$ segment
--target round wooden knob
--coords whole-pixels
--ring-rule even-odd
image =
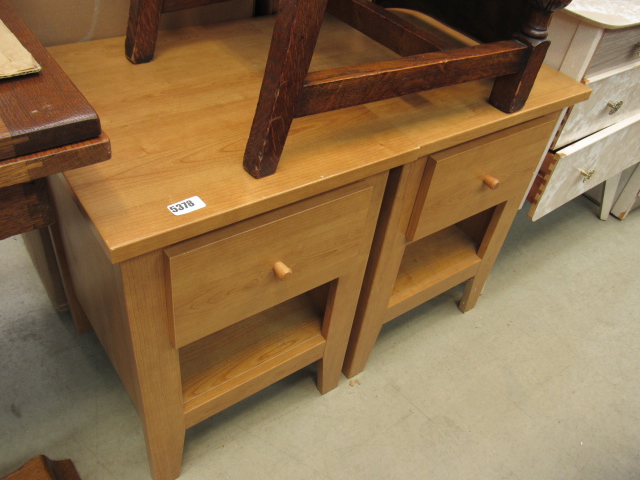
[[[499,186],[500,185],[500,181],[496,178],[490,175],[484,176],[483,183],[492,190],[496,190]]]
[[[288,279],[291,275],[293,273],[291,269],[282,262],[280,261],[279,261],[274,264],[273,269],[276,275],[280,280],[284,280]]]

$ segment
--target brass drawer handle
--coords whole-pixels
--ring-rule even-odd
[[[610,107],[609,115],[612,115],[616,113],[622,106],[624,102],[622,100],[615,103],[613,101],[609,101],[607,105]]]
[[[595,173],[596,173],[595,169],[593,169],[589,171],[588,172],[578,167],[576,167],[580,172],[583,176],[582,182],[585,183],[590,180]]]
[[[488,188],[492,190],[496,190],[499,186],[500,185],[500,181],[496,178],[490,175],[488,175],[484,177],[483,182]]]
[[[293,273],[291,269],[282,262],[278,261],[273,265],[273,269],[277,277],[281,280],[287,280],[291,275]]]

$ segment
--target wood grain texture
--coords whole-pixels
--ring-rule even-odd
[[[441,87],[482,79],[512,74],[517,72],[525,57],[526,48],[517,42],[506,41],[486,45],[482,45],[445,52],[435,52],[377,63],[346,67],[310,73],[306,78],[296,111],[296,116],[304,116],[391,98]]]
[[[363,0],[329,0],[326,10],[337,18],[355,28],[399,55],[404,56],[416,55],[429,52],[455,48],[456,44],[442,36],[436,36],[395,14],[369,1]]]
[[[504,112],[509,113],[517,112],[524,106],[529,97],[532,88],[543,62],[550,43],[548,42],[542,42],[538,44],[530,46],[530,50],[525,63],[517,73],[496,78],[489,102],[494,106]]]
[[[131,368],[135,377],[135,386],[138,411],[141,416],[151,473],[154,480],[175,480],[180,474],[185,433],[179,353],[169,342],[169,323],[165,287],[163,279],[164,261],[162,251],[156,251],[121,264],[119,281],[122,289],[121,299],[125,302],[127,333],[118,347],[128,349],[132,358]]]
[[[412,241],[423,238],[451,224],[462,220],[509,199],[527,187],[536,166],[543,153],[545,146],[545,140],[549,138],[557,118],[556,113],[519,126],[434,154],[428,158],[424,176],[417,196],[414,210],[407,231],[407,238]],[[492,190],[482,183],[486,175],[494,175],[502,183],[498,189]]]
[[[306,298],[301,295],[278,305],[183,348],[180,352],[184,407],[187,427],[193,425],[309,364],[323,357],[326,341],[322,334],[322,320]]]
[[[49,298],[56,311],[61,312],[68,310],[68,306],[63,283],[59,270],[54,247],[48,228],[34,230],[21,235],[28,253]]]
[[[282,0],[275,24],[262,85],[244,157],[243,164],[246,171],[256,178],[260,178],[273,174],[277,167],[295,114],[299,96],[310,65],[326,6],[328,0]]]
[[[406,247],[391,297],[389,299],[389,308],[400,303],[424,289],[426,284],[440,283],[433,278],[443,273],[448,277],[452,268],[462,268],[479,263],[480,259],[477,255],[478,245],[455,225],[451,225],[420,241],[410,243]]]
[[[0,240],[49,225],[54,221],[53,211],[50,204],[46,181],[42,179],[31,182],[0,188]]]
[[[521,125],[435,153],[414,163],[407,164],[392,172],[380,218],[345,360],[344,373],[350,377],[362,371],[378,337],[382,324],[461,283],[467,281],[460,305],[462,311],[473,308],[496,258],[523,195],[560,113],[556,112]],[[487,172],[482,169],[488,165],[503,173],[505,180],[498,190],[491,190],[482,182]],[[439,171],[436,159],[442,162],[443,169]],[[425,208],[433,200],[434,208]]]
[[[103,133],[96,138],[23,156],[0,161],[0,188],[7,186],[30,181],[65,171],[74,169],[104,161],[111,157],[110,139]]]
[[[377,3],[384,7],[405,8],[419,11],[434,17],[442,22],[475,38],[482,42],[490,42],[510,39],[520,28],[524,23],[527,17],[527,9],[528,0],[497,0],[493,1],[459,0],[436,1],[414,0],[376,0]]]
[[[318,388],[322,394],[338,386],[340,371],[343,366],[357,306],[377,223],[387,180],[388,172],[366,179],[373,189],[372,199],[367,215],[366,228],[362,238],[359,255],[352,265],[352,270],[331,283],[324,315],[322,332],[327,341],[325,352],[318,365]]]
[[[57,234],[53,236],[57,249],[64,253],[64,262],[60,262],[62,275],[74,322],[81,325],[87,317],[135,405],[139,405],[138,395],[135,386],[134,360],[132,355],[127,323],[127,319],[120,282],[119,266],[110,263],[91,225],[86,222],[83,213],[78,207],[70,194],[70,188],[63,176],[59,174],[48,178],[52,199],[55,206],[56,216]]]
[[[361,372],[364,368],[384,322],[384,313],[393,288],[406,243],[405,234],[410,215],[425,164],[425,159],[420,159],[391,171],[381,209],[379,222],[374,237],[369,260],[364,278],[343,367],[343,372],[348,378]]]
[[[394,288],[383,317],[383,321],[387,322],[473,277],[479,269],[481,260],[477,255],[477,244],[460,230],[457,226],[453,225],[419,241],[408,244],[402,256],[402,261],[395,281]]]
[[[153,57],[157,40],[158,32],[162,10],[163,0],[131,0],[125,43],[125,57],[135,64],[144,63],[151,61]]]
[[[478,299],[482,293],[486,282],[495,262],[516,214],[519,209],[521,194],[497,206],[494,211],[483,240],[479,247],[477,255],[482,259],[474,276],[465,284],[465,288],[459,304],[459,308],[462,312],[466,312],[473,308],[476,304]]]
[[[227,0],[164,0],[162,7],[162,12],[169,12],[192,8],[207,5],[214,3],[220,3]]]
[[[629,66],[640,62],[638,54],[638,44],[640,37],[640,26],[626,28],[617,30],[605,30],[602,38],[588,68],[587,73],[588,76],[596,75],[603,72],[624,66]]]
[[[170,283],[172,320],[176,346],[180,347],[303,292],[336,278],[351,268],[360,251],[373,191],[368,185],[356,185],[351,188],[335,191],[248,221],[166,249]],[[285,261],[294,271],[289,280],[283,282],[273,273],[273,265],[280,260]]]
[[[14,156],[19,156],[97,137],[101,134],[100,122],[96,113],[84,97],[14,11],[10,8],[5,0],[0,0],[0,17],[3,21],[43,68],[41,73],[3,80],[0,84],[0,116],[2,123],[0,127],[0,160]]]
[[[122,58],[122,38],[52,48],[55,57],[95,106],[108,130],[114,153],[112,160],[66,173],[74,194],[101,235],[110,259],[115,262],[167,246],[401,165],[417,158],[561,109],[588,96],[589,89],[544,66],[525,109],[508,116],[487,104],[491,81],[473,82],[294,120],[277,174],[257,182],[242,170],[243,152],[254,113],[273,26],[273,17],[263,17],[211,26],[160,32],[167,47],[163,62],[152,62],[141,69]],[[326,18],[311,67],[315,70],[387,60],[391,52],[333,18]],[[172,216],[166,206],[198,194],[208,207],[182,216]],[[118,84],[102,81],[111,76],[124,79]],[[166,111],[173,112],[168,123]],[[209,94],[214,86],[218,95]],[[192,69],[195,60],[200,68]]]
[[[19,470],[4,478],[4,480],[81,480],[71,460],[66,460],[54,461],[43,455],[40,455],[31,459]]]

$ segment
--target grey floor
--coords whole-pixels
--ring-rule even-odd
[[[304,370],[187,431],[182,476],[184,480],[217,479],[640,479],[640,210],[621,222],[612,217],[606,223],[596,219],[597,207],[582,197],[535,223],[520,212],[477,307],[463,316],[456,308],[459,287],[386,325],[364,373],[353,382],[343,378],[338,388],[322,397],[315,388],[312,369]],[[76,335],[68,315],[53,312],[18,237],[0,241],[0,478],[36,454],[72,459],[84,480],[149,479],[140,420],[93,333]]]

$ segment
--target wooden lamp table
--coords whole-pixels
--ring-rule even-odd
[[[131,65],[122,54],[122,38],[51,48],[53,55],[92,102],[110,132],[114,153],[112,161],[54,177],[50,182],[62,234],[61,254],[68,262],[75,300],[72,315],[89,318],[142,418],[152,474],[156,480],[174,479],[179,475],[186,428],[314,361],[319,361],[318,387],[322,393],[337,386],[389,171],[394,194],[385,194],[385,210],[392,209],[410,170],[419,172],[412,180],[421,184],[420,169],[429,155],[471,142],[482,146],[493,138],[506,149],[523,140],[525,152],[545,149],[539,134],[561,109],[587,97],[589,89],[548,68],[543,68],[526,107],[516,114],[505,114],[487,104],[492,81],[475,82],[295,120],[276,174],[256,181],[243,170],[242,159],[261,83],[273,21],[272,17],[160,33],[157,59],[145,65]],[[330,17],[324,23],[311,68],[324,68],[389,58],[389,51]],[[534,166],[513,157],[500,187],[483,208],[494,211],[496,230],[487,255],[494,255],[513,213],[511,177],[517,185],[532,178]],[[474,160],[465,158],[456,170],[465,177]],[[502,149],[489,163],[501,164],[508,157]],[[475,276],[486,275],[491,262],[481,263]],[[460,207],[456,216],[474,215],[475,209]],[[450,182],[445,174],[436,183]]]

